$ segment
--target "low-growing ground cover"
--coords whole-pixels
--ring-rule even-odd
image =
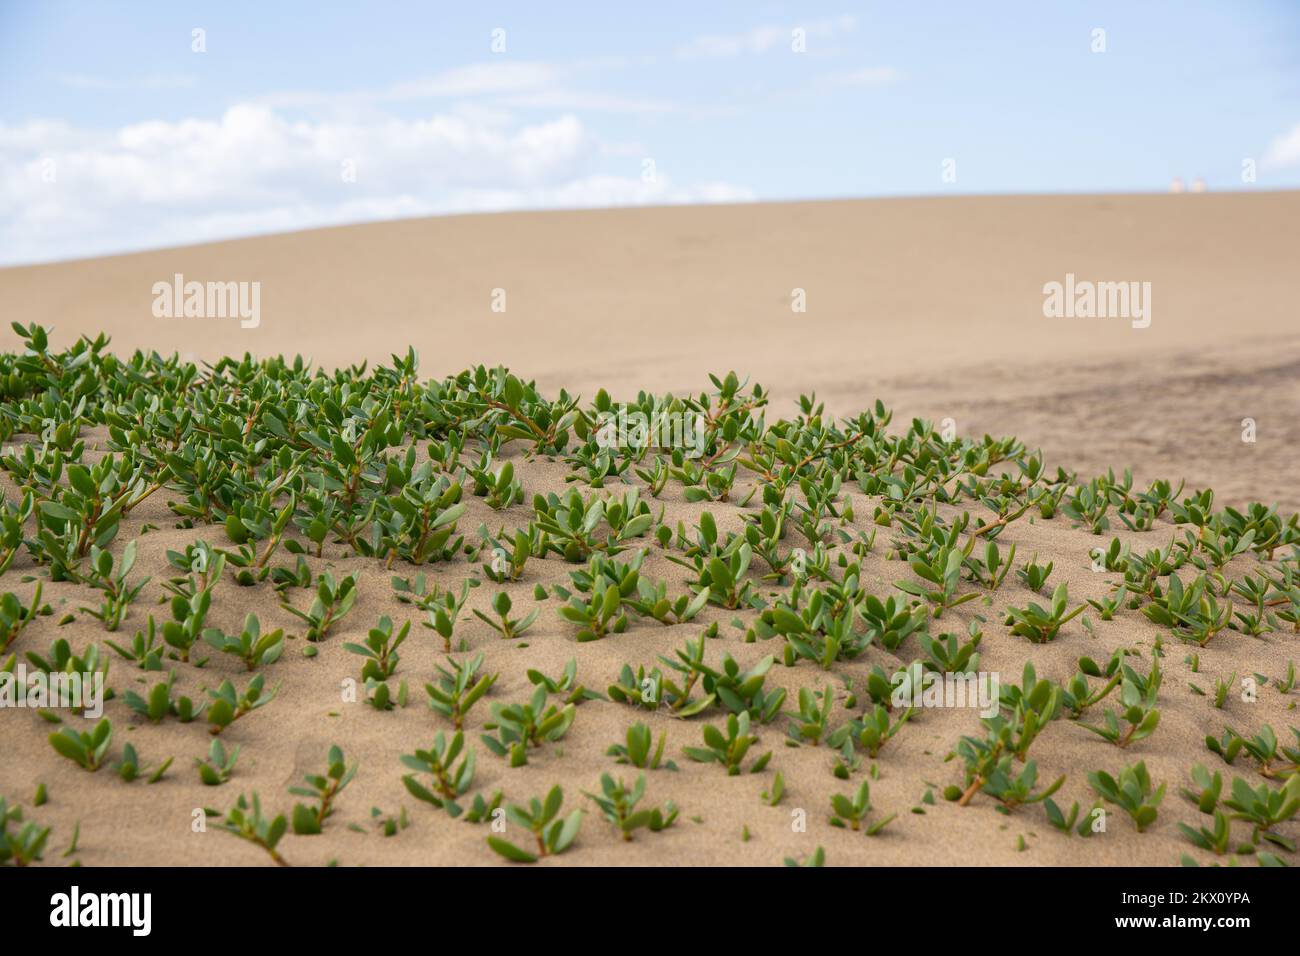
[[[113,356],[104,337],[53,353],[42,328],[15,326],[26,349],[1,357],[0,661],[12,706],[3,706],[0,863],[528,863],[555,864],[1294,863],[1300,795],[1300,748],[1293,662],[1300,623],[1300,526],[1273,506],[1219,507],[1212,492],[1161,480],[1139,487],[1126,472],[1076,476],[1011,438],[947,437],[926,421],[896,422],[883,404],[837,421],[809,394],[784,418],[758,385],[719,374],[697,395],[547,395],[501,367],[426,380],[412,351],[383,367],[312,371],[301,360],[230,358],[208,368],[156,355]],[[37,690],[65,674],[102,674],[108,700],[92,720]],[[689,423],[679,431],[610,427],[628,421]]]

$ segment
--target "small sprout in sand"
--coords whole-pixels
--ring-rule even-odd
[[[819,845],[815,850],[812,855],[802,860],[791,857],[784,857],[784,866],[793,868],[798,867],[825,867],[825,853],[824,848]]]
[[[26,867],[40,861],[51,832],[51,827],[43,827],[31,821],[24,820],[21,807],[16,804],[10,805],[4,797],[0,796],[0,866]]]
[[[902,702],[912,702],[921,692],[921,685],[924,674],[924,667],[919,660],[907,667],[898,669],[891,678],[876,664],[865,680],[865,692],[872,702],[881,705],[891,712],[895,707],[894,698],[896,689]]]
[[[1062,775],[1044,789],[1036,790],[1037,776],[1037,763],[1032,760],[1026,761],[1017,775],[1014,771],[1014,763],[1008,759],[1000,763],[984,785],[983,791],[998,800],[1001,806],[996,809],[1009,813],[1018,806],[1041,802],[1049,798],[1064,784],[1066,777]]]
[[[464,822],[475,824],[480,824],[494,819],[496,812],[501,805],[503,798],[502,790],[496,790],[488,800],[481,794],[476,794],[463,818]]]
[[[895,582],[895,586],[904,592],[923,599],[932,608],[935,619],[940,618],[945,611],[979,597],[977,591],[958,597],[957,588],[963,563],[963,554],[961,550],[944,545],[937,550],[931,558],[916,553],[908,556],[908,562],[913,571],[924,583],[909,581]]]
[[[1120,668],[1123,660],[1122,652],[1118,652],[1108,660],[1104,669],[1089,657],[1083,657],[1078,660],[1078,672],[1063,686],[1061,698],[1063,707],[1072,719],[1078,719],[1088,709],[1106,698],[1119,684],[1123,676]],[[1096,690],[1090,685],[1089,678],[1106,678],[1106,682]]]
[[[163,582],[163,588],[173,595],[188,599],[199,592],[210,589],[221,580],[226,561],[225,555],[217,551],[206,541],[200,540],[184,548],[184,552],[168,550],[166,556],[170,566],[184,573]]]
[[[163,638],[166,644],[175,650],[177,658],[183,662],[189,662],[189,656],[192,649],[201,638],[207,614],[211,606],[212,590],[211,588],[198,591],[189,597],[174,595],[170,603],[172,619],[163,623]]]
[[[124,745],[122,758],[116,767],[119,776],[123,781],[128,783],[133,782],[141,776],[147,774],[147,780],[149,784],[157,783],[163,776],[172,763],[174,758],[169,757],[160,765],[156,768],[142,767],[136,749],[130,742]]]
[[[637,596],[627,602],[639,615],[651,618],[666,626],[687,623],[694,619],[708,602],[708,592],[703,590],[693,597],[689,594],[683,594],[672,600],[668,595],[667,584],[663,582],[652,582],[640,576],[637,583]]]
[[[509,758],[511,768],[527,764],[527,748],[562,739],[572,724],[576,714],[576,706],[571,703],[559,708],[548,704],[546,687],[538,686],[527,704],[493,704],[492,719],[484,725],[485,729],[496,731],[496,737],[484,733],[480,739],[496,755]]]
[[[1295,844],[1275,831],[1274,827],[1291,819],[1300,811],[1300,773],[1291,776],[1284,785],[1275,789],[1267,783],[1262,783],[1257,787],[1252,787],[1242,778],[1234,778],[1231,795],[1223,800],[1224,806],[1233,812],[1231,818],[1252,824],[1252,843],[1258,845],[1261,837],[1293,854],[1296,849]]]
[[[225,521],[226,534],[239,548],[235,551],[221,551],[235,569],[234,578],[240,586],[249,586],[266,579],[269,573],[268,563],[280,544],[284,533],[297,507],[296,497],[291,493],[289,500],[277,513],[271,505],[272,495],[268,490],[258,498],[250,498],[234,504]],[[259,551],[253,544],[266,541]]]
[[[482,458],[477,467],[469,467],[468,472],[473,481],[473,495],[485,498],[485,502],[494,510],[499,510],[524,501],[524,493],[522,485],[515,477],[513,464],[507,460],[494,473],[491,469],[491,456],[488,452]]]
[[[834,702],[834,693],[828,684],[818,695],[806,688],[801,688],[799,692],[799,711],[786,714],[792,719],[787,729],[787,736],[791,745],[796,746],[804,744],[818,746],[827,733],[829,721]]]
[[[212,700],[208,707],[208,720],[210,724],[210,733],[218,735],[232,723],[254,710],[264,706],[274,699],[279,688],[264,693],[264,675],[258,674],[250,680],[244,691],[238,692],[233,683],[228,679],[222,682],[217,691],[208,691]]]
[[[998,590],[1013,567],[1016,550],[1016,544],[1011,544],[1009,552],[1004,556],[996,542],[990,539],[985,545],[983,557],[972,555],[966,559],[966,566],[970,572],[970,579],[990,591]]]
[[[627,596],[623,593],[620,584],[614,582],[600,569],[615,562],[607,562],[598,556],[591,561],[593,571],[586,591],[571,592],[566,589],[557,588],[557,594],[568,602],[557,611],[562,618],[578,625],[577,640],[582,643],[599,640],[611,633],[621,633],[628,627],[628,616],[622,609]],[[629,591],[635,584],[636,572],[632,572],[633,577],[628,584]]]
[[[750,718],[748,713],[742,712],[738,714],[730,714],[727,719],[725,734],[713,725],[705,725],[702,730],[705,748],[687,747],[683,751],[693,761],[706,763],[717,762],[723,765],[729,775],[740,775],[745,756],[753,745],[758,742],[758,737],[750,733]],[[759,773],[766,767],[772,756],[770,751],[757,758],[749,768],[749,773]]]
[[[544,801],[533,797],[527,806],[512,804],[505,810],[508,821],[532,834],[535,844],[533,849],[523,849],[500,837],[488,836],[487,843],[494,851],[512,862],[532,863],[543,857],[557,855],[569,849],[581,828],[583,810],[576,810],[563,817],[559,816],[563,802],[563,793],[558,784],[549,791]]]
[[[409,827],[409,818],[405,807],[401,808],[399,813],[395,818],[392,814],[386,815],[379,807],[372,807],[371,812],[372,823],[384,837],[392,837]]]
[[[102,718],[89,732],[79,732],[67,727],[49,735],[49,741],[56,752],[77,764],[85,770],[93,772],[99,770],[104,763],[113,732],[111,722],[106,718]]]
[[[150,690],[147,696],[143,697],[131,690],[125,691],[123,695],[124,703],[134,712],[144,717],[151,723],[159,723],[168,716],[175,716],[180,723],[188,723],[202,716],[206,705],[196,707],[190,697],[182,696],[173,698],[171,693],[175,680],[175,672],[170,672],[167,680],[155,684]]]
[[[262,812],[259,793],[253,791],[251,801],[244,795],[240,795],[235,806],[225,816],[220,828],[264,850],[277,865],[290,866],[276,848],[288,829],[288,823],[283,813],[269,819]]]
[[[666,733],[660,734],[657,744],[654,744],[651,729],[645,723],[635,723],[628,728],[626,734],[626,744],[614,743],[607,750],[605,755],[615,757],[617,763],[634,765],[639,768],[655,770],[661,767],[674,771],[679,769],[673,760],[663,761],[663,756],[666,743]]]
[[[694,585],[708,592],[708,602],[730,610],[751,606],[762,607],[761,600],[754,590],[753,583],[746,575],[752,560],[752,549],[747,542],[726,556],[712,556],[707,561],[697,556],[697,579]]]
[[[0,654],[3,654],[22,632],[25,627],[39,614],[49,613],[48,605],[41,606],[42,585],[38,581],[30,602],[23,602],[15,594],[7,592],[0,596]]]
[[[1054,640],[1061,627],[1083,611],[1087,605],[1080,604],[1072,610],[1067,610],[1069,598],[1067,583],[1063,582],[1058,585],[1053,593],[1050,607],[1046,608],[1031,601],[1026,608],[1008,608],[1005,622],[1010,628],[1012,634],[1024,637],[1034,643],[1043,644]]]
[[[162,671],[162,659],[166,649],[164,644],[159,641],[153,616],[148,615],[145,632],[137,631],[127,648],[106,639],[106,644],[121,657],[133,663],[140,669],[146,671]]]
[[[1288,661],[1287,673],[1285,678],[1275,679],[1274,684],[1275,688],[1282,694],[1289,694],[1296,685],[1296,666],[1294,661]]]
[[[526,675],[529,681],[536,686],[544,686],[549,694],[565,695],[565,703],[580,704],[587,700],[606,699],[598,692],[589,690],[577,681],[577,658],[571,658],[567,661],[560,678],[552,678],[535,669],[529,669]]]
[[[666,485],[669,477],[668,468],[662,456],[655,455],[653,467],[643,469],[641,468],[634,469],[635,475],[647,484],[648,490],[652,497],[658,498]]]
[[[451,720],[455,729],[461,730],[470,711],[477,702],[484,697],[496,681],[499,675],[495,673],[478,676],[484,660],[484,655],[480,653],[466,661],[458,662],[449,658],[450,671],[438,666],[438,677],[435,682],[425,683],[425,690],[429,697],[429,705],[432,710]]]
[[[540,612],[540,608],[535,608],[522,618],[510,618],[509,614],[512,608],[510,596],[504,592],[498,592],[492,599],[491,605],[500,620],[496,622],[475,608],[473,614],[496,630],[504,640],[520,637],[536,620]]]
[[[891,822],[896,818],[897,814],[893,814],[864,826],[868,815],[872,809],[869,793],[869,782],[863,779],[856,792],[851,797],[839,794],[832,795],[831,800],[832,814],[829,819],[832,826],[865,832],[866,836],[876,836]]]
[[[1103,726],[1081,725],[1121,748],[1152,735],[1160,721],[1160,712],[1155,708],[1162,675],[1158,665],[1153,665],[1151,672],[1145,676],[1139,674],[1126,664],[1122,666],[1122,677],[1120,688],[1122,711],[1117,715],[1115,711],[1108,709],[1105,713]],[[1128,725],[1126,729],[1119,724],[1121,719]]]
[[[347,766],[341,748],[334,744],[328,752],[326,773],[322,775],[306,775],[305,780],[306,786],[296,786],[289,789],[291,794],[310,798],[316,801],[316,805],[295,804],[292,815],[292,825],[295,835],[315,835],[321,833],[325,821],[333,812],[333,804],[338,795],[343,791],[355,776],[357,765]]]
[[[642,773],[630,789],[621,778],[617,782],[607,773],[601,776],[601,794],[585,793],[595,803],[604,817],[613,824],[624,840],[630,842],[636,829],[646,828],[653,832],[658,832],[672,826],[678,817],[679,811],[673,802],[669,801],[661,808],[637,810],[637,805],[644,796],[646,788],[646,776]]]
[[[1038,565],[1037,560],[1037,555],[1016,572],[1018,579],[1030,590],[1034,592],[1040,592],[1053,571],[1053,562],[1049,562],[1045,565]]]
[[[282,600],[287,591],[293,588],[308,588],[312,586],[313,576],[310,565],[302,555],[297,555],[295,564],[292,568],[287,566],[278,566],[271,569],[270,575],[274,590],[280,595]]]
[[[977,649],[983,637],[977,621],[972,621],[969,629],[970,640],[960,641],[957,634],[945,633],[936,638],[924,632],[919,634],[918,641],[925,656],[922,662],[926,670],[944,674],[966,674],[978,670],[980,655]]]
[[[416,750],[414,754],[401,756],[401,762],[409,768],[432,777],[431,785],[425,787],[414,774],[405,775],[402,780],[409,793],[417,799],[443,810],[456,819],[464,810],[458,801],[472,786],[475,769],[475,756],[473,748],[465,748],[463,732],[458,731],[448,740],[442,732],[437,733],[429,750]],[[499,792],[496,797],[498,803],[500,798]]]
[[[1211,774],[1203,765],[1197,764],[1191,770],[1191,776],[1196,789],[1180,788],[1180,793],[1187,799],[1196,805],[1199,811],[1204,814],[1212,813],[1217,806],[1222,790],[1223,780],[1221,774],[1217,772]]]
[[[279,659],[284,649],[283,631],[279,629],[263,634],[260,621],[256,614],[250,612],[245,619],[242,631],[237,635],[228,635],[216,628],[208,628],[203,631],[203,639],[216,650],[230,655],[241,661],[249,672],[271,664]]]
[[[1190,586],[1184,587],[1178,575],[1170,573],[1167,591],[1161,593],[1158,589],[1151,597],[1151,602],[1142,607],[1142,613],[1154,623],[1168,628],[1181,639],[1204,647],[1218,633],[1227,627],[1232,620],[1232,601],[1221,604],[1211,591],[1206,574],[1199,575]]]
[[[1061,505],[1061,511],[1073,521],[1072,527],[1084,527],[1093,534],[1100,535],[1109,528],[1109,519],[1105,516],[1110,506],[1108,494],[1100,485],[1099,480],[1095,479],[1087,485],[1078,485],[1065,503]]]
[[[397,650],[406,639],[410,629],[410,621],[405,622],[394,636],[394,622],[385,614],[380,619],[377,626],[370,630],[364,644],[350,643],[343,643],[344,649],[352,653],[366,658],[361,674],[362,682],[369,680],[385,681],[394,674],[400,659]]]
[[[407,704],[409,689],[405,680],[399,682],[398,690],[395,696],[388,682],[372,677],[364,679],[364,686],[365,692],[364,701],[375,710],[381,712],[386,712],[398,707],[404,708]]]
[[[904,601],[892,596],[883,602],[873,595],[867,595],[862,605],[863,622],[869,643],[876,643],[892,653],[896,652],[911,634],[923,631],[928,620],[928,612],[923,608],[911,608]]]
[[[517,530],[509,548],[502,542],[488,533],[486,526],[482,526],[479,531],[484,543],[485,553],[490,554],[490,560],[482,566],[486,577],[496,583],[500,584],[521,579],[528,561],[533,552],[532,538],[522,530]]]
[[[428,620],[421,623],[423,627],[432,630],[443,638],[444,652],[451,653],[455,625],[468,597],[470,584],[467,579],[463,584],[459,594],[453,594],[450,590],[442,591],[435,585],[434,589],[420,605],[426,612]]]
[[[855,718],[837,728],[828,738],[828,745],[841,750],[845,760],[851,760],[855,745],[860,746],[874,760],[883,748],[902,728],[914,714],[915,709],[911,707],[894,717],[881,705],[875,705],[873,709],[867,711],[859,718]]]
[[[209,786],[216,786],[226,783],[232,774],[240,753],[240,747],[236,746],[228,752],[220,739],[213,739],[210,744],[206,760],[195,758],[194,762],[202,784]]]
[[[1116,613],[1123,605],[1128,596],[1127,585],[1121,585],[1110,597],[1104,597],[1099,600],[1089,599],[1087,603],[1093,607],[1098,613],[1100,620],[1104,622],[1113,620]]]
[[[1271,725],[1265,724],[1257,735],[1247,738],[1228,727],[1221,740],[1206,736],[1207,748],[1220,755],[1230,766],[1243,749],[1260,764],[1259,771],[1264,777],[1272,779],[1289,777],[1300,772],[1300,728],[1290,728],[1298,743],[1296,747],[1281,746]]]
[[[1217,855],[1223,855],[1229,851],[1231,832],[1228,817],[1221,810],[1213,810],[1213,830],[1203,826],[1193,827],[1180,822],[1178,828],[1190,842],[1199,848],[1213,852]]]
[[[82,578],[82,582],[100,591],[103,596],[99,608],[80,608],[85,612],[98,619],[107,631],[117,631],[130,606],[150,579],[145,578],[133,584],[127,582],[127,576],[134,565],[136,556],[136,541],[127,544],[119,561],[115,562],[111,553],[92,545],[89,566]]]
[[[285,602],[282,607],[308,624],[306,639],[313,642],[323,640],[334,626],[353,609],[358,594],[355,576],[350,575],[336,582],[332,574],[326,570],[320,577],[313,603],[305,613]]]
[[[785,794],[785,783],[783,773],[777,770],[771,788],[762,792],[760,797],[764,803],[770,806],[776,806],[780,804]]]
[[[1222,709],[1225,704],[1235,682],[1238,674],[1234,673],[1227,679],[1216,679],[1213,706],[1217,709]]]
[[[66,639],[58,638],[51,643],[48,657],[43,657],[32,651],[25,652],[25,658],[31,667],[51,678],[57,675],[93,675],[98,673],[107,678],[110,662],[100,651],[97,645],[91,644],[79,655],[73,653],[70,644]],[[58,699],[66,706],[71,706],[72,702],[65,682],[60,693],[55,693],[55,681],[49,683],[51,700]],[[0,670],[11,670],[15,655],[11,655],[10,659]]]
[[[1156,820],[1159,806],[1165,794],[1165,784],[1154,789],[1145,763],[1140,761],[1136,764],[1123,768],[1116,779],[1104,771],[1088,773],[1088,782],[1095,792],[1105,800],[1120,807],[1133,819],[1138,832],[1142,832]]]
[[[1046,725],[1059,715],[1061,688],[1047,679],[1038,679],[1032,663],[1026,663],[1021,684],[1002,687],[1000,704],[1010,715],[997,714],[980,720],[985,732],[984,737],[963,736],[946,760],[960,758],[964,765],[965,789],[954,785],[944,789],[944,797],[964,806],[999,773],[1006,775],[1012,756],[1024,762],[1033,743]]]
[[[792,667],[800,658],[814,661],[824,670],[830,670],[836,661],[853,659],[859,656],[870,642],[871,634],[855,634],[857,615],[849,613],[835,614],[832,609],[833,599],[826,599],[822,591],[812,591],[805,606],[797,609],[784,603],[784,599],[761,613],[758,624],[759,633],[765,636],[769,632],[784,636],[783,662]],[[791,592],[792,602],[800,597],[800,585]]]
[[[696,659],[691,666],[702,675],[701,684],[707,696],[714,698],[733,714],[745,713],[766,724],[778,715],[787,695],[784,688],[764,689],[766,676],[776,659],[771,655],[762,658],[751,667],[742,671],[739,664],[728,654],[724,654],[721,667],[715,669]]]
[[[1065,814],[1049,796],[1044,801],[1045,816],[1052,827],[1066,836],[1076,833],[1081,837],[1088,838],[1093,834],[1092,823],[1099,811],[1103,813],[1101,800],[1095,803],[1091,812],[1084,814],[1080,821],[1080,806],[1077,801],[1073,803],[1069,813]]]

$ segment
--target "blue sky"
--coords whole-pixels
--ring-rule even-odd
[[[959,193],[1165,191],[1176,176],[1218,190],[1300,187],[1300,5],[1286,0],[1225,2],[825,3],[242,3],[142,3],[0,2],[0,263],[44,261],[352,221],[503,209]],[[1254,164],[1255,181],[1242,181],[1246,160]],[[195,52],[194,30],[202,29],[204,52]]]

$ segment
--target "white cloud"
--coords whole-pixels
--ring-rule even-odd
[[[790,45],[794,29],[803,29],[805,37],[823,39],[854,30],[857,19],[851,15],[843,15],[838,17],[819,20],[807,23],[793,23],[786,26],[764,25],[743,32],[732,34],[698,36],[677,48],[677,56],[688,59],[706,57],[735,57],[744,54],[763,54],[782,45]]]
[[[558,83],[560,72],[555,66],[541,62],[501,60],[468,65],[375,89],[334,92],[317,90],[280,91],[256,98],[255,103],[276,108],[349,107],[364,104],[377,104],[440,98],[467,97],[519,93],[552,88]]]
[[[1262,165],[1268,168],[1279,168],[1300,165],[1300,123],[1288,132],[1274,139],[1263,156]]]
[[[375,89],[334,92],[318,90],[281,91],[258,97],[253,102],[273,108],[354,111],[361,107],[429,100],[454,100],[461,104],[483,99],[521,107],[617,113],[664,113],[681,111],[683,106],[660,98],[622,95],[605,91],[574,88],[574,84],[584,74],[643,64],[644,60],[610,57],[561,65],[551,63],[502,60],[482,62]]]
[[[0,127],[0,255],[11,263],[120,251],[354,221],[477,210],[726,201],[755,198],[748,189],[728,183],[674,184],[660,172],[657,183],[642,182],[639,163],[619,158],[626,150],[601,142],[572,112],[523,126],[494,110],[457,109],[418,119],[375,117],[352,121],[294,120],[263,104],[243,104],[229,108],[220,118],[141,122],[106,132],[77,129],[55,121]],[[345,168],[355,172],[354,182],[345,180]]]

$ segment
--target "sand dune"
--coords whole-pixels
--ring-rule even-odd
[[[959,434],[1013,434],[1086,477],[1111,465],[1215,487],[1220,504],[1262,499],[1295,510],[1300,344],[1291,286],[1300,256],[1300,192],[1232,195],[951,198],[490,215],[365,225],[0,271],[0,305],[8,319],[55,326],[55,345],[104,330],[120,352],[140,348],[196,355],[305,353],[327,367],[378,360],[414,344],[430,377],[480,362],[508,364],[547,391],[703,390],[709,372],[734,368],[773,389],[769,419],[792,415],[791,399],[815,389],[834,412],[851,413],[879,397],[906,417],[952,418]],[[1293,699],[1269,690],[1255,708],[1231,699],[1221,714],[1192,692],[1182,649],[1168,639],[1160,732],[1131,752],[1120,752],[1066,720],[1052,726],[1036,749],[1042,780],[1069,773],[1060,803],[1093,801],[1083,772],[1143,759],[1170,789],[1156,827],[1139,839],[1119,816],[1106,836],[1086,842],[1051,832],[1037,807],[1003,818],[987,800],[968,808],[919,802],[958,776],[943,756],[977,721],[970,712],[930,712],[900,735],[871,790],[874,803],[900,819],[876,841],[826,827],[828,795],[854,789],[830,776],[826,750],[782,748],[782,719],[761,732],[791,788],[781,808],[759,802],[773,775],[726,777],[719,768],[685,765],[679,747],[699,743],[699,726],[597,700],[584,704],[565,744],[516,771],[481,752],[480,784],[519,801],[562,779],[571,808],[612,764],[603,752],[637,718],[666,733],[683,773],[651,773],[651,800],[675,799],[684,819],[668,832],[625,846],[590,813],[571,863],[775,863],[824,843],[832,863],[1173,864],[1189,847],[1174,825],[1200,818],[1176,793],[1191,763],[1212,761],[1200,741],[1229,723],[1246,731],[1294,724]],[[444,655],[421,627],[402,653],[413,705],[386,715],[338,704],[337,684],[358,667],[339,645],[360,638],[381,614],[419,618],[394,600],[384,570],[331,545],[325,556],[338,573],[359,572],[363,597],[344,627],[307,660],[297,639],[272,672],[282,697],[233,728],[227,741],[246,748],[235,781],[217,792],[199,785],[190,764],[209,740],[197,725],[140,724],[116,701],[109,713],[147,758],[177,757],[170,777],[153,788],[86,774],[51,753],[42,720],[27,710],[4,715],[0,791],[27,800],[38,781],[52,792],[42,814],[64,835],[81,819],[84,863],[265,862],[258,850],[225,836],[190,833],[191,811],[257,788],[280,810],[292,805],[285,788],[319,766],[333,741],[363,765],[326,838],[290,837],[285,852],[296,863],[490,863],[481,830],[415,804],[402,790],[397,756],[428,744],[438,726],[418,689]],[[700,630],[639,622],[624,635],[580,646],[548,607],[524,647],[503,641],[471,618],[462,633],[502,676],[492,701],[522,700],[528,667],[555,674],[575,656],[585,683],[604,690],[623,662],[651,662]],[[1031,659],[1043,675],[1065,681],[1082,653],[1103,660],[1119,646],[1149,651],[1160,631],[1132,611],[1088,634],[1076,619],[1055,643],[1039,646],[1008,636],[1000,614],[1033,596],[1013,581],[988,604],[968,604],[943,622],[957,632],[978,612],[987,617],[984,666],[1012,677]],[[261,324],[245,331],[233,320],[154,318],[151,286],[178,273],[192,280],[261,282]],[[1126,319],[1045,319],[1042,287],[1071,273],[1082,279],[1152,283],[1152,324],[1139,330]],[[1086,555],[1099,539],[1060,521],[1018,522],[1001,541],[1056,563],[1075,600],[1106,595],[1110,576],[1091,573]],[[1280,676],[1295,655],[1293,634],[1254,639],[1231,632],[1201,652],[1199,686],[1240,673]],[[133,515],[117,545],[142,532],[138,572],[155,578],[123,628],[133,634],[160,595],[166,551],[194,539],[155,498]],[[58,614],[35,622],[14,649],[42,650],[61,635],[79,645],[104,637],[94,620],[55,623],[80,600],[74,585],[47,585]],[[270,626],[301,630],[266,587],[245,590],[225,582],[217,593],[215,623],[231,630],[250,607]],[[709,607],[699,621],[723,626],[711,659],[726,649],[746,665],[777,647],[740,643],[724,610]],[[886,557],[888,530],[864,562],[864,584],[884,596],[906,570]],[[513,451],[529,492],[563,488],[564,468]],[[563,583],[572,567],[549,558],[509,591],[528,608],[534,585]],[[391,840],[347,829],[407,805],[413,827]],[[496,515],[475,498],[461,530],[530,520],[527,503]],[[239,669],[220,659],[204,670],[184,666],[179,689],[192,694]],[[806,665],[772,672],[780,687],[817,689],[833,677]],[[837,671],[855,678],[900,661],[877,647]],[[653,554],[646,568],[681,592],[682,569]],[[668,523],[699,517],[675,486],[667,495]],[[1166,543],[1172,525],[1149,535],[1112,531],[1137,549]],[[808,808],[810,834],[791,834],[790,808]],[[127,689],[141,674],[116,661],[113,682]],[[460,561],[429,572],[446,584],[468,569]],[[29,594],[23,561],[3,585]],[[740,528],[736,507],[717,508],[723,528]],[[1256,419],[1257,442],[1241,441],[1242,419]],[[791,311],[792,290],[806,292],[807,312]],[[506,290],[506,311],[492,312],[493,289]],[[493,587],[482,587],[470,604],[485,609]],[[855,530],[869,529],[869,508],[859,509]]]

